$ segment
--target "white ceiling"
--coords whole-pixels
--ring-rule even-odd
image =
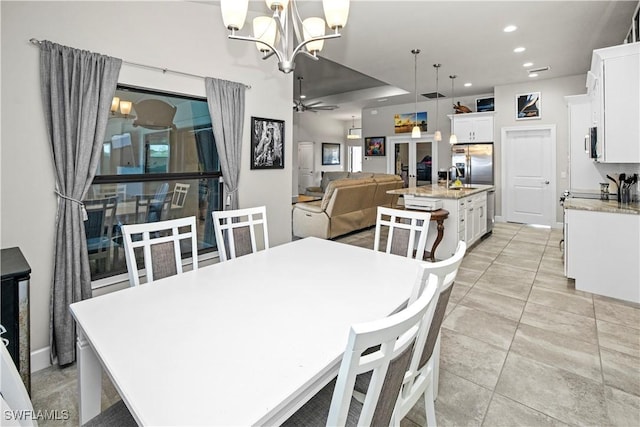
[[[622,43],[629,29],[633,12],[638,6],[638,1],[437,1],[424,0],[403,1],[352,0],[348,22],[339,39],[326,41],[321,56],[329,60],[320,64],[298,55],[295,76],[303,75],[307,102],[322,100],[326,104],[340,104],[337,110],[316,113],[351,122],[352,116],[360,117],[362,107],[367,107],[414,102],[414,57],[410,50],[417,48],[422,51],[418,56],[418,94],[436,91],[434,63],[441,63],[439,92],[448,97],[451,93],[451,82],[448,76],[455,73],[458,77],[455,81],[455,97],[492,93],[495,86],[531,81],[522,63],[533,62],[533,68],[549,66],[551,70],[540,73],[539,80],[586,73],[589,68],[592,50]],[[321,0],[298,1],[300,14],[303,19],[310,16],[323,16]],[[251,2],[250,9],[269,13],[263,1]],[[404,95],[380,95],[378,90],[404,90]],[[509,23],[519,28],[510,34],[502,31]],[[526,52],[517,54],[512,50],[519,46],[526,47]],[[251,31],[248,24],[241,33]],[[462,87],[467,82],[473,83],[471,87]],[[275,59],[269,59],[276,68]]]

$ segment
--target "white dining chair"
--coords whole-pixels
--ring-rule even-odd
[[[213,211],[212,214],[214,225],[216,240],[220,257],[220,261],[224,261],[261,250],[269,249],[268,225],[265,206],[256,207],[233,210],[219,211]]]
[[[424,255],[431,214],[427,212],[419,211],[410,211],[379,206],[377,209],[377,215],[374,240],[374,250],[379,251],[382,243],[383,235],[387,236],[384,252],[411,258],[423,259]]]
[[[130,286],[139,286],[141,275],[146,275],[146,282],[149,283],[162,278],[183,273],[183,267],[182,242],[186,241],[185,247],[191,250],[184,254],[192,257],[192,270],[198,269],[196,216],[182,218],[139,224],[128,224],[122,226],[122,231]],[[136,254],[137,248],[141,248],[144,270],[138,269]]]
[[[180,183],[176,183],[174,187],[171,204],[171,209],[178,209],[183,208],[186,201],[187,195],[190,188],[190,184]]]
[[[436,282],[435,307],[432,313],[427,314],[433,317],[425,320],[416,340],[411,362],[407,371],[394,415],[393,425],[399,425],[401,421],[424,394],[427,426],[436,426],[434,403],[437,393],[439,374],[440,330],[455,278],[458,270],[466,251],[466,242],[460,241],[453,256],[445,260],[433,263],[422,263],[408,303],[410,306],[417,301],[425,290],[429,278],[434,277]],[[368,373],[357,377],[354,395],[361,400],[367,392],[372,376]]]
[[[424,323],[417,339],[409,370],[406,375],[398,401],[398,405],[395,415],[398,426],[401,419],[405,417],[424,394],[427,426],[436,426],[435,409],[434,403],[437,396],[439,376],[440,341],[440,332],[446,309],[457,273],[466,251],[466,244],[463,240],[459,242],[453,257],[438,262],[425,264],[424,274],[429,274],[437,278],[436,305],[431,319]],[[424,289],[424,280],[416,280],[409,302],[411,304],[418,300]]]
[[[0,342],[0,407],[2,419],[1,426],[37,426],[36,414],[31,400],[14,362],[5,346]],[[90,427],[108,426],[129,427],[138,426],[122,400],[119,401],[83,425]]]
[[[24,384],[9,352],[3,343],[0,341],[0,350],[1,354],[0,367],[0,387],[2,418],[2,425],[33,426],[37,426],[36,420],[25,417],[22,419],[12,419],[12,417],[7,417],[7,414],[12,414],[12,411],[33,413],[33,406]]]
[[[83,203],[87,214],[87,218],[84,223],[87,250],[90,261],[95,261],[97,271],[106,271],[115,262],[117,246],[113,239],[113,234],[116,217],[118,198],[114,196],[109,198],[86,200]],[[110,266],[108,260],[113,260]]]
[[[326,386],[281,425],[286,426],[388,426],[394,418],[394,413],[398,396],[411,358],[415,341],[424,321],[430,318],[435,306],[436,276],[430,276],[425,290],[415,302],[404,309],[388,317],[352,326],[337,378]],[[363,402],[353,399],[353,393],[356,377],[364,372],[371,372],[371,380]]]

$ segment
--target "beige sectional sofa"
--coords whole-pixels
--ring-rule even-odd
[[[386,194],[390,190],[403,187],[403,181],[399,176],[387,174],[369,174],[370,177],[360,178],[345,178],[329,181],[321,201],[295,204],[293,211],[293,234],[298,237],[306,237],[333,238],[354,231],[375,225],[377,208],[379,206],[395,207],[398,196]]]
[[[374,175],[374,173],[364,172],[355,172],[333,171],[327,171],[323,172],[321,181],[319,186],[307,187],[305,193],[305,194],[309,196],[322,197],[328,186],[330,182],[335,180],[348,178],[353,179],[372,178]]]

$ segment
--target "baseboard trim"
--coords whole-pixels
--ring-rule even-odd
[[[550,228],[557,229],[562,229],[564,226],[565,225],[561,222],[556,222],[550,226],[552,227]],[[498,223],[505,223],[507,222],[504,216],[495,216],[495,222]]]
[[[48,345],[47,347],[31,352],[31,374],[36,372],[42,370],[51,366],[50,359],[50,348]]]

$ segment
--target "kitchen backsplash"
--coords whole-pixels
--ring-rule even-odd
[[[603,183],[610,182],[607,177],[607,174],[617,180],[621,173],[625,173],[627,177],[636,173],[640,175],[640,164],[622,164],[600,163],[594,163],[595,167],[601,175]],[[635,189],[636,190],[632,192],[636,195],[640,195],[640,181],[634,185]],[[612,194],[616,192],[615,186],[610,186],[609,190]],[[599,183],[594,183],[594,190],[599,189]]]

